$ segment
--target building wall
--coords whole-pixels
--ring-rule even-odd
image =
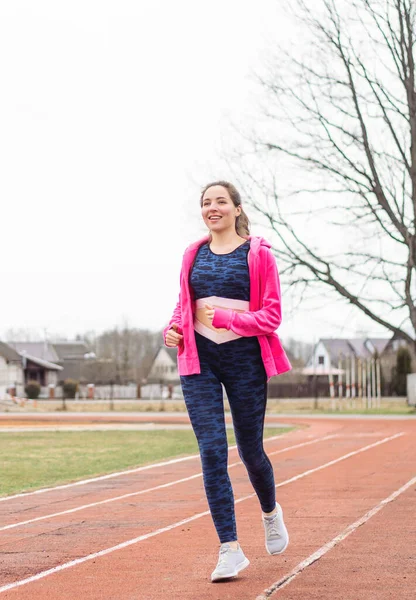
[[[45,376],[46,386],[50,385],[51,384],[57,385],[59,378],[60,371],[55,371],[49,370],[51,371],[46,371]]]
[[[14,383],[15,382],[19,385],[23,385],[24,383],[24,373],[23,368],[19,365],[14,364],[9,366],[10,383]]]
[[[23,370],[20,365],[16,364],[8,364],[4,358],[0,355],[0,398],[5,396],[9,387],[16,384],[19,386],[23,385],[24,376],[23,374]]]
[[[314,350],[313,354],[310,360],[306,366],[311,367],[316,366],[317,370],[321,367],[322,368],[329,369],[330,365],[330,358],[328,353],[323,343],[319,342],[316,346]],[[319,357],[323,357],[323,364],[319,364]]]
[[[8,386],[9,378],[8,366],[4,358],[0,356],[0,398],[4,397]]]

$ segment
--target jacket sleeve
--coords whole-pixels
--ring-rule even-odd
[[[168,325],[163,331],[163,338],[165,346],[166,344],[166,335],[168,331],[172,328],[172,325],[176,324],[178,329],[177,328],[178,333],[183,334],[182,323],[181,311],[181,307],[180,294],[179,298]]]
[[[233,310],[219,309],[215,308],[214,318],[212,323],[215,328],[225,328],[234,332],[239,335],[246,337],[271,334],[277,329],[281,322],[281,301],[280,284],[276,262],[274,255],[267,249],[266,257],[265,280],[261,286],[263,291],[261,301],[261,308],[256,311],[247,311],[243,313],[239,313]]]
[[[181,291],[179,297],[171,318],[167,326],[163,331],[163,337],[165,347],[166,345],[166,334],[170,330],[175,323],[177,326],[177,331],[183,336],[182,318],[181,305]],[[180,289],[182,289],[183,267],[183,258],[182,261],[180,276]]]

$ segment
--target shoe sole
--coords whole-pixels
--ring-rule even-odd
[[[267,554],[270,554],[270,556],[277,556],[277,554],[283,554],[283,553],[289,545],[289,541],[288,539],[286,546],[277,552],[270,552],[266,545]]]
[[[227,575],[222,576],[218,576],[214,578],[211,575],[211,582],[214,582],[222,580],[231,578],[236,576],[243,570],[247,567],[249,566],[250,562],[246,557],[245,560],[237,566],[236,570],[232,573]]]

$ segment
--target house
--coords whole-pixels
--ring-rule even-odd
[[[146,377],[148,383],[161,383],[165,384],[170,383],[176,384],[180,382],[177,366],[177,352],[176,348],[169,348],[162,345],[158,350],[155,356],[148,374],[147,379]]]
[[[177,349],[160,346],[154,358],[148,374],[145,380],[143,380],[142,397],[162,397],[166,396],[172,399],[173,395],[181,396],[180,380],[177,365]]]
[[[85,361],[91,359],[96,359],[95,354],[90,352],[88,346],[83,342],[77,341],[63,342],[57,342],[52,344],[54,350],[58,358],[57,361],[63,368],[61,375],[61,380],[70,379],[81,381],[84,379],[84,369]]]
[[[52,356],[48,355],[48,359],[37,356],[30,353],[18,343],[17,344],[0,342],[0,397],[4,397],[8,390],[12,389],[14,395],[24,396],[24,386],[30,381],[37,381],[41,387],[46,388],[51,385],[57,385],[59,377],[59,372],[63,370],[61,366],[49,360]],[[32,345],[31,350],[40,353],[38,348]],[[43,389],[44,395],[47,391]]]
[[[396,335],[389,338],[323,338],[316,344],[311,356],[303,372],[309,377],[323,379],[333,376],[342,382],[344,373],[346,378],[358,378],[358,364],[367,365],[367,375],[372,368],[368,366],[373,359],[378,356],[382,391],[385,396],[393,393],[393,381],[397,358],[397,352],[400,347],[407,347],[410,352],[414,364],[415,354],[414,346]]]
[[[52,385],[55,386],[59,383],[59,375],[62,370],[61,366],[56,364],[29,354],[24,351],[21,354],[21,359],[24,372],[24,380],[25,384],[29,381],[37,381],[42,388],[48,387]]]
[[[61,384],[64,380],[70,378],[80,381],[82,377],[83,366],[86,359],[85,355],[89,356],[87,347],[84,342],[59,342],[55,343],[44,341],[38,342],[8,342],[23,358],[26,362],[24,366],[28,378],[36,380],[43,386],[47,386],[51,384],[57,385]]]
[[[24,372],[24,381],[25,385],[30,380],[38,382],[43,389],[51,385],[57,386],[60,380],[60,374],[63,368],[58,362],[58,356],[50,343],[41,341],[43,342],[8,342],[9,346],[13,347],[16,352],[20,355]],[[45,395],[46,391],[45,389],[40,394]]]
[[[16,350],[4,342],[0,342],[0,398],[4,398],[10,389],[14,389],[16,395],[23,395],[24,379],[24,373],[22,365],[22,359]]]
[[[315,373],[319,375],[327,375],[330,370],[334,375],[339,366],[347,357],[364,359],[373,357],[376,351],[379,357],[384,353],[392,338],[324,338],[319,340],[314,349],[304,371],[307,374]]]

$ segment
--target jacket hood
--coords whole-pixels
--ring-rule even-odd
[[[248,236],[248,239],[250,239],[251,245],[251,250],[254,252],[258,252],[258,249],[262,246],[269,248],[271,248],[271,244],[264,238],[260,236]]]
[[[256,254],[261,246],[264,246],[271,249],[271,244],[261,236],[252,236],[243,236],[250,241],[250,251]],[[209,236],[206,236],[201,239],[193,243],[186,248],[185,253],[186,254],[189,252],[193,252],[197,249],[202,245],[208,242],[210,238]]]

